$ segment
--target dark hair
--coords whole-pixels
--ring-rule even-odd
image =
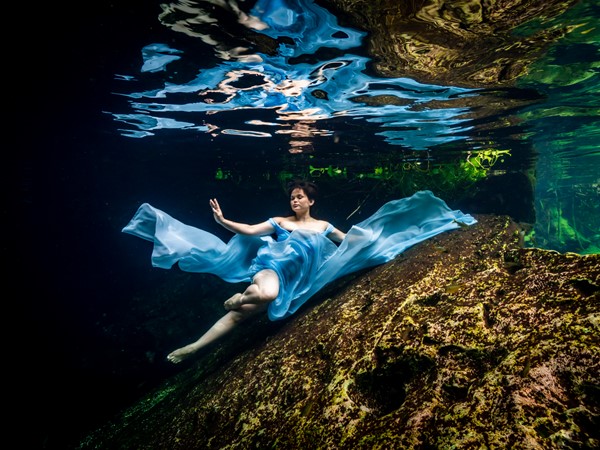
[[[316,184],[312,182],[304,180],[295,180],[287,183],[287,190],[288,196],[292,196],[291,195],[294,189],[302,189],[306,195],[310,200],[316,200],[318,193],[318,189]]]

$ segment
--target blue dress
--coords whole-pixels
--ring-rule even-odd
[[[370,217],[351,227],[342,243],[338,247],[327,236],[333,229],[331,223],[324,232],[305,230],[295,230],[290,232],[280,227],[273,219],[269,219],[275,230],[276,239],[270,236],[248,236],[236,234],[226,243],[211,233],[182,223],[147,203],[142,204],[134,216],[121,231],[154,242],[151,260],[154,267],[170,269],[176,262],[183,271],[215,274],[226,281],[235,283],[245,281],[249,282],[258,271],[270,268],[277,273],[280,281],[279,296],[269,304],[268,313],[270,320],[284,319],[297,311],[306,301],[327,284],[345,275],[390,261],[409,247],[445,231],[476,223],[474,217],[457,210],[451,210],[444,201],[436,197],[429,191],[420,191],[409,197],[388,202]]]

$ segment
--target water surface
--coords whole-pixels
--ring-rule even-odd
[[[189,143],[188,152],[197,152],[198,164],[210,164],[209,176],[214,180],[249,181],[253,190],[266,181],[294,176],[337,178],[336,186],[354,193],[345,208],[353,212],[375,188],[389,197],[409,195],[417,189],[430,189],[451,202],[478,212],[506,213],[531,226],[526,245],[589,254],[598,251],[598,209],[582,198],[593,198],[598,192],[597,141],[597,2],[582,2],[553,17],[513,24],[512,38],[522,46],[525,38],[549,41],[515,83],[493,82],[456,75],[455,83],[432,84],[406,76],[381,75],[382,48],[375,48],[366,31],[344,25],[332,12],[310,0],[297,1],[220,2],[206,1],[164,3],[157,12],[157,26],[164,27],[162,39],[151,36],[139,50],[141,59],[133,71],[115,73],[114,94],[122,100],[108,111],[120,136],[146,141]],[[451,80],[451,67],[458,67],[459,56],[448,51],[436,60],[423,58],[423,62],[439,66],[445,80]],[[426,26],[447,26],[442,17],[430,13]],[[488,43],[490,52],[506,51],[499,43]],[[473,59],[459,64],[484,65],[489,61]],[[412,46],[424,43],[413,38]],[[237,191],[239,182],[228,188]]]

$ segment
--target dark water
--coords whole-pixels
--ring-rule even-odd
[[[18,163],[7,167],[8,178],[16,180],[17,216],[9,215],[8,229],[20,238],[8,240],[4,247],[8,255],[16,254],[19,279],[12,336],[6,351],[17,351],[14,373],[19,386],[14,416],[26,430],[18,436],[34,448],[70,448],[90,431],[177,370],[164,362],[166,352],[196,337],[215,316],[224,296],[234,288],[209,278],[150,268],[148,244],[119,232],[141,202],[148,202],[181,220],[229,238],[212,220],[207,198],[218,197],[228,216],[248,223],[286,212],[281,180],[294,175],[318,179],[323,194],[318,211],[341,228],[347,228],[388,200],[427,188],[465,212],[509,214],[532,228],[525,245],[582,253],[597,253],[600,245],[598,85],[598,1],[582,1],[560,16],[526,24],[515,31],[527,35],[543,28],[570,26],[572,31],[552,45],[514,86],[498,88],[468,87],[378,76],[365,43],[366,32],[341,25],[330,12],[310,2],[257,2],[267,13],[273,5],[270,27],[258,32],[233,8],[205,1],[161,5],[157,2],[130,1],[125,4],[94,4],[92,12],[48,5],[34,12],[16,14],[36,38],[28,45],[18,46],[8,68],[20,87],[14,115],[18,141],[9,151]],[[199,301],[218,296],[213,309],[198,309]],[[240,10],[250,14],[255,2],[238,2]]]

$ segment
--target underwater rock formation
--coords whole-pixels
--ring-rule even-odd
[[[312,449],[397,449],[446,448],[576,449],[598,447],[600,360],[600,255],[581,255],[521,247],[522,230],[507,217],[478,215],[478,224],[441,234],[408,250],[390,263],[353,275],[325,289],[292,318],[282,322],[269,322],[263,318],[243,325],[233,336],[190,363],[188,367],[81,443],[81,449],[145,449],[236,449],[261,448]]]
[[[575,4],[577,0],[494,0],[490,1],[472,0],[420,0],[401,2],[391,0],[323,0],[318,2],[329,8],[335,8],[336,15],[345,17],[352,26],[368,31],[369,49],[375,61],[374,68],[380,75],[388,77],[410,77],[426,83],[472,87],[495,87],[512,85],[518,77],[526,73],[527,66],[541,56],[548,46],[566,34],[569,30],[549,24],[544,28],[518,28],[535,19],[539,25],[546,23]]]

